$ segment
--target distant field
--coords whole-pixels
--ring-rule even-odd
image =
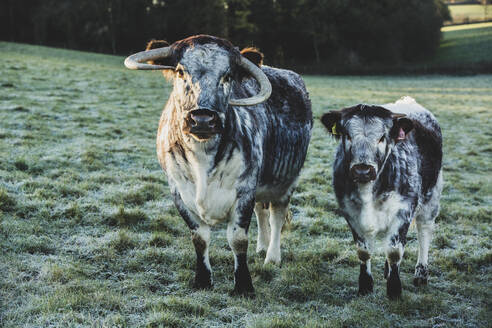
[[[426,67],[431,71],[464,72],[468,71],[476,73],[487,72],[492,72],[492,22],[486,23],[471,24],[456,26],[450,26],[442,28],[443,38],[435,57],[428,61],[420,65],[420,67]]]
[[[486,13],[484,10],[484,6],[476,4],[477,5],[449,5],[448,7],[450,11],[452,19],[452,23],[464,23],[481,21],[488,20],[492,19],[492,5],[488,5]]]
[[[302,327],[489,327],[492,316],[492,93],[492,75],[468,76],[304,77],[312,99],[316,121],[307,161],[291,206],[292,220],[283,233],[283,267],[263,266],[261,257],[255,254],[256,223],[254,217],[250,232],[249,263],[257,295],[253,300],[227,296],[233,285],[233,257],[227,246],[224,226],[219,226],[213,235],[211,254],[215,285],[212,291],[196,291],[191,288],[194,264],[194,253],[188,231],[172,204],[165,176],[158,164],[155,151],[155,135],[161,110],[170,92],[170,86],[159,73],[126,71],[121,64],[124,58],[0,42],[0,247],[0,327]],[[351,235],[344,221],[336,212],[336,203],[331,185],[331,167],[336,143],[328,136],[317,119],[323,112],[361,102],[380,103],[392,101],[409,94],[435,113],[442,126],[444,138],[444,188],[441,213],[430,253],[431,278],[427,287],[417,289],[411,283],[417,255],[416,231],[411,229],[401,270],[404,292],[402,301],[392,303],[386,299],[382,255],[377,255],[373,264],[375,294],[357,298],[358,262]],[[489,28],[473,30],[481,37],[491,37]],[[462,30],[444,34],[458,38]]]

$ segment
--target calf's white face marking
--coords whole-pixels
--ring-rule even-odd
[[[350,169],[359,164],[363,164],[373,166],[378,173],[390,150],[387,146],[389,138],[389,131],[388,122],[381,118],[377,117],[368,117],[362,118],[356,115],[349,119],[345,124],[344,128],[346,132],[344,138],[344,151],[351,156]]]

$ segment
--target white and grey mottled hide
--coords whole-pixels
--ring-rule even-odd
[[[238,197],[253,193],[252,198],[262,202],[287,202],[304,161],[310,137],[312,124],[309,98],[302,79],[296,74],[290,71],[267,67],[263,67],[263,71],[271,79],[273,91],[271,98],[262,104],[245,107],[232,107],[227,105],[227,101],[232,94],[236,97],[247,97],[257,93],[259,88],[256,81],[251,78],[215,86],[230,69],[229,53],[216,44],[206,44],[187,49],[177,67],[184,69],[186,79],[175,78],[173,91],[162,114],[157,141],[157,150],[159,159],[169,178],[171,186],[179,192],[188,210],[206,223],[212,225],[227,218],[234,207]],[[206,141],[196,141],[193,136],[181,133],[180,128],[188,111],[198,107],[213,108],[217,110],[224,126],[224,132]],[[283,94],[275,94],[278,89]],[[234,91],[231,84],[235,83]]]
[[[261,68],[272,84],[272,96],[265,102],[254,106],[242,107],[233,107],[227,104],[230,98],[246,98],[258,93],[259,87],[255,80],[244,75],[237,64],[239,52],[220,39],[206,36],[199,36],[190,40],[177,59],[173,90],[162,114],[157,137],[157,150],[160,163],[166,172],[178,211],[194,234],[194,242],[197,255],[197,271],[195,282],[197,286],[211,286],[211,273],[208,257],[209,231],[211,226],[221,222],[228,222],[227,234],[229,243],[235,255],[235,293],[251,293],[253,289],[246,261],[246,252],[248,243],[247,232],[256,202],[271,203],[270,220],[272,238],[268,246],[266,262],[280,262],[280,230],[284,220],[288,203],[305,158],[311,134],[312,122],[311,104],[302,79],[296,74],[290,71],[267,67]],[[220,121],[221,131],[210,138],[204,139],[185,132],[186,118],[197,108],[205,108],[216,113]]]
[[[403,248],[406,242],[406,235],[411,221],[416,218],[419,231],[420,252],[417,267],[424,266],[425,282],[427,278],[427,256],[434,219],[438,213],[442,182],[441,164],[442,160],[442,144],[440,127],[432,114],[408,96],[394,103],[381,106],[358,105],[341,111],[341,119],[337,122],[341,135],[341,142],[338,147],[333,168],[333,183],[338,202],[352,231],[359,249],[359,257],[361,261],[360,293],[364,294],[372,290],[372,277],[370,273],[370,254],[374,249],[375,242],[381,240],[385,246],[387,261],[385,274],[388,278],[388,296],[398,298],[401,287],[398,279],[391,275],[391,270],[397,270],[403,255]],[[375,177],[372,181],[361,183],[354,181],[351,170],[361,164],[374,168]],[[414,128],[406,134],[398,127],[399,121],[390,111],[406,115],[405,119],[411,119]]]

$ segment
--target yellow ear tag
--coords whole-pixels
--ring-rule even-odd
[[[337,135],[336,127],[336,123],[334,123],[332,127],[332,133],[333,135]]]

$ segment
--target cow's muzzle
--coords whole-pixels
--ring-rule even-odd
[[[375,180],[376,176],[376,171],[374,167],[375,166],[363,164],[356,164],[350,169],[350,173],[353,180],[358,183],[366,183],[370,181]]]
[[[195,136],[199,139],[208,139],[222,131],[222,125],[219,116],[216,111],[204,108],[201,108],[190,111],[186,117],[185,121],[184,132],[191,134]]]

